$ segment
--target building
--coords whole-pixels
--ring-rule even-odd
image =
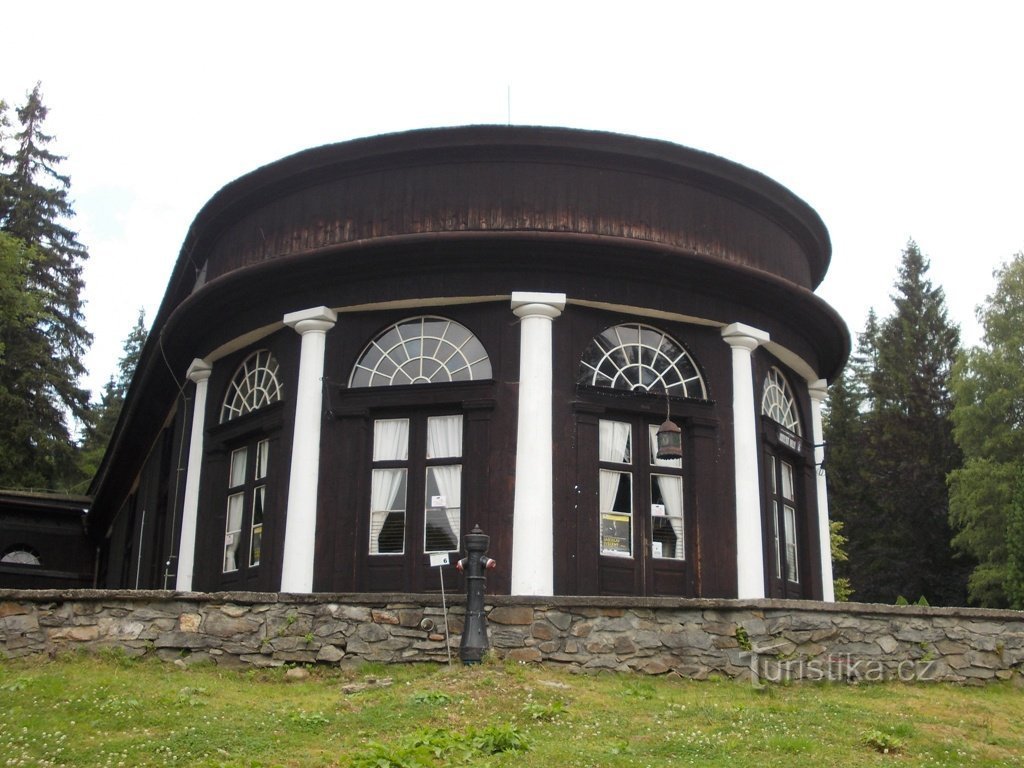
[[[0,495],[0,588],[22,589],[87,588],[93,586],[96,545],[90,542],[85,532],[85,520],[91,499],[87,497],[23,491],[2,491]]]
[[[440,586],[428,555],[459,550],[462,535],[477,524],[491,536],[489,591],[514,594],[611,594],[832,599],[820,412],[827,381],[838,375],[849,352],[849,334],[837,313],[813,294],[831,259],[827,230],[812,209],[774,181],[724,159],[663,142],[606,133],[550,128],[475,126],[393,134],[310,149],[256,170],[223,187],[202,209],[189,230],[137,370],[114,439],[92,487],[88,533],[100,547],[97,586],[302,592],[426,592]],[[682,458],[657,459],[654,437],[666,419],[681,428]]]

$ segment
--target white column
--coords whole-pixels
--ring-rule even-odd
[[[281,592],[310,593],[313,586],[315,540],[323,395],[322,382],[326,343],[326,332],[336,324],[336,312],[324,306],[286,314],[283,322],[301,335],[301,345],[289,482],[281,586]]]
[[[511,581],[511,594],[516,595],[553,595],[553,473],[552,408],[552,321],[562,313],[566,298],[565,294],[513,292],[511,306],[514,314],[520,318],[520,369]]]
[[[196,357],[191,364],[187,372],[187,377],[196,384],[194,400],[182,517],[182,524],[179,541],[175,589],[184,592],[191,591],[194,571],[196,531],[197,522],[201,471],[203,461],[205,418],[208,383],[213,368],[205,361]]]
[[[816,469],[816,483],[822,582],[823,601],[835,602],[828,509],[826,478],[824,466],[824,442],[821,412],[821,405],[827,394],[827,381],[820,379],[809,384],[808,389],[811,403],[812,433],[814,446],[814,462]]]
[[[764,552],[761,521],[761,498],[758,468],[758,450],[755,394],[751,355],[754,349],[770,339],[767,333],[740,323],[734,323],[722,329],[722,336],[732,349],[732,369],[737,560],[737,598],[742,599],[764,598],[765,594],[764,571]]]

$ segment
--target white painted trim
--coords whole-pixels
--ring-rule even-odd
[[[764,551],[761,521],[761,499],[758,466],[759,449],[757,435],[755,395],[751,354],[757,347],[769,341],[769,335],[765,332],[740,323],[734,323],[722,329],[722,337],[732,348],[732,372],[736,517],[737,599],[756,599],[765,597],[764,568]]]
[[[520,366],[511,578],[511,595],[553,595],[553,581],[554,536],[553,527],[552,352],[552,323],[565,307],[566,294],[513,292],[511,303],[512,310],[520,320]]]
[[[197,358],[192,361],[186,376],[196,384],[183,504],[182,523],[179,541],[175,590],[183,592],[192,591],[195,559],[195,548],[199,501],[200,479],[203,462],[205,418],[208,388],[208,381],[212,373],[212,367],[207,361]]]
[[[313,588],[316,523],[323,395],[322,381],[326,347],[326,333],[336,324],[337,314],[325,306],[286,314],[283,322],[301,335],[301,344],[297,390],[295,397],[295,415],[288,494],[281,582],[281,592],[310,593]]]
[[[834,579],[832,564],[826,477],[824,465],[824,441],[821,410],[821,405],[827,395],[827,383],[823,378],[808,384],[811,407],[812,434],[814,446],[814,462],[816,470],[816,483],[822,587],[824,601],[835,602]]]

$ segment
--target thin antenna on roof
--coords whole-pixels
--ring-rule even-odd
[[[511,124],[511,87],[509,83],[507,86],[507,125],[510,126]]]

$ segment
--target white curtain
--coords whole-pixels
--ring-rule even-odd
[[[407,470],[403,468],[386,468],[372,470],[371,488],[370,554],[380,554],[380,534],[388,517],[389,511],[402,511],[405,507],[405,499],[396,510],[395,503],[399,492],[403,486]],[[408,456],[408,445],[409,423],[408,419],[383,419],[374,421],[373,461],[393,461],[406,460]]]
[[[462,415],[449,415],[428,418],[427,443],[427,459],[436,459],[462,456]]]
[[[659,490],[666,509],[667,518],[677,539],[675,559],[683,559],[683,525],[682,478],[671,476],[657,475],[656,478]]]
[[[223,572],[231,572],[237,570],[237,555],[241,538],[241,529],[244,498],[244,494],[237,493],[229,496],[227,502],[227,512]]]
[[[601,462],[628,463],[628,458],[631,429],[631,424],[606,420],[599,420],[599,458]],[[612,512],[622,475],[620,472],[601,469],[599,474],[600,484],[600,512],[603,514]]]
[[[463,423],[461,415],[448,415],[428,418],[427,441],[427,459],[452,458],[462,457],[462,445]],[[445,513],[448,525],[457,545],[461,535],[460,527],[461,515],[461,464],[433,466],[426,470],[433,477],[439,494],[445,498]],[[429,496],[426,500],[426,506],[432,506]],[[431,493],[429,481],[427,487],[427,494]]]
[[[606,420],[599,420],[599,460],[603,462],[626,463],[631,463],[627,455],[629,451],[630,424]]]
[[[404,460],[408,459],[408,445],[409,423],[408,419],[382,419],[374,421],[374,432],[373,461]]]

